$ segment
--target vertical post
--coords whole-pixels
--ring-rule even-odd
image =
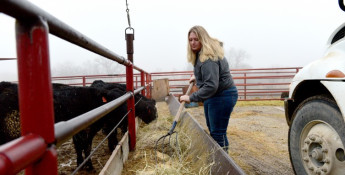
[[[130,144],[129,146],[131,151],[135,150],[136,140],[135,121],[135,111],[134,100],[133,73],[133,53],[134,53],[133,49],[134,31],[133,34],[128,34],[126,33],[127,53],[128,59],[131,63],[130,65],[126,66],[126,81],[127,87],[126,85],[126,90],[132,92],[133,94],[133,96],[129,98],[127,102],[127,106],[128,110],[131,110],[129,114],[128,115],[128,124],[129,140]]]
[[[55,139],[54,132],[54,114],[52,90],[50,69],[48,39],[48,27],[46,21],[40,19],[32,21],[16,21],[16,31],[17,53],[18,58],[17,62],[18,66],[19,92],[19,104],[20,110],[21,130],[22,136],[31,133],[39,135],[45,140],[45,143],[49,144],[53,143]],[[45,154],[50,156],[43,156],[39,162],[29,166],[25,171],[27,175],[36,174],[57,174],[57,158],[55,149],[49,150],[48,148]]]
[[[246,73],[244,73],[244,100],[248,99],[247,98],[247,90],[246,92],[247,88],[247,83],[246,79],[247,81]]]
[[[150,74],[146,73],[146,94],[147,92],[146,97],[149,98],[150,98],[150,88],[149,75]]]
[[[152,96],[152,88],[151,84],[152,80],[152,75],[151,74],[147,74],[149,75],[149,81],[148,79],[149,85],[149,90],[148,94],[149,92],[148,98],[150,98],[151,100]]]
[[[151,79],[151,74],[147,73],[146,76],[147,89],[146,87],[147,91],[145,92],[147,93],[146,96],[147,98],[151,98],[151,83],[150,85]]]
[[[141,86],[144,86],[145,88],[145,75],[143,71],[141,71]],[[144,88],[141,92],[142,95],[145,96],[145,90]]]
[[[83,87],[87,86],[86,85],[86,77],[84,75],[82,78]]]

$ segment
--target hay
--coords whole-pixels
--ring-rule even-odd
[[[123,175],[132,174],[175,174],[210,174],[214,162],[209,160],[209,156],[212,152],[205,150],[195,150],[192,144],[194,142],[190,136],[192,135],[188,129],[184,127],[182,128],[178,125],[175,129],[178,133],[178,139],[176,144],[176,135],[173,134],[169,144],[169,138],[166,138],[164,143],[159,141],[157,152],[157,159],[156,161],[155,143],[160,137],[168,133],[174,117],[170,115],[167,104],[164,102],[157,102],[158,115],[158,119],[150,124],[149,125],[141,124],[137,134],[137,143],[135,152],[130,152],[129,157],[124,166],[122,173]]]
[[[20,122],[19,111],[17,110],[13,110],[5,116],[4,120],[4,124],[5,124],[4,128],[1,128],[2,130],[6,132],[7,136],[12,139],[17,138],[21,136],[21,127]]]
[[[284,106],[284,101],[279,101],[281,100],[276,101],[272,100],[263,100],[261,101],[237,101],[236,106],[236,107],[251,106]]]

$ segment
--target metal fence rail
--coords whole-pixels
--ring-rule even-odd
[[[284,100],[283,96],[288,92],[288,87],[293,77],[302,67],[289,67],[287,68],[270,68],[248,69],[235,69],[231,70],[231,73],[238,89],[240,101],[255,100]],[[193,73],[192,71],[178,71],[174,72],[152,72],[146,80],[149,85],[153,84],[153,80],[169,78],[169,91],[176,96],[183,94],[182,88],[188,86],[188,82]],[[125,74],[118,74],[114,75],[95,75],[75,76],[57,77],[53,77],[53,81],[57,82],[61,82],[72,85],[86,86],[91,84],[91,80],[102,79],[109,82],[125,83]],[[135,88],[139,87],[138,84],[141,80],[140,74],[134,74],[134,80]],[[146,92],[151,92],[148,88]]]
[[[55,137],[54,120],[54,114],[50,68],[49,53],[49,40],[48,35],[51,34],[88,50],[97,54],[126,66],[126,75],[127,91],[133,94],[133,69],[139,70],[141,79],[140,85],[145,86],[145,79],[149,77],[147,72],[132,64],[132,62],[100,45],[86,36],[80,33],[43,10],[31,3],[25,0],[18,1],[10,0],[2,0],[0,3],[0,12],[8,15],[16,19],[16,37],[17,47],[18,79],[19,100],[22,137],[5,144],[0,147],[0,174],[15,174],[25,168],[25,174],[57,174],[57,153],[54,144],[63,140],[82,129],[93,123],[80,120],[72,121],[73,125],[63,128],[68,131],[67,133],[61,130],[61,125],[57,124],[56,129],[57,141]],[[111,107],[102,107],[91,115],[87,115],[91,121],[95,121],[115,107],[127,99],[129,113],[128,118],[129,127],[128,129],[131,141],[130,149],[134,149],[135,145],[134,96],[128,94],[118,100],[110,103]],[[133,48],[128,48],[134,44],[128,38],[134,39],[133,34],[126,34],[127,43],[127,58],[133,58]],[[143,94],[145,94],[144,88],[141,88]],[[77,129],[71,128],[78,125]]]
[[[249,100],[285,100],[282,97],[282,93],[287,93],[289,84],[294,76],[302,67],[289,67],[287,68],[270,68],[248,69],[232,69],[231,72],[235,83],[238,89],[240,101]],[[179,72],[159,72],[151,73],[152,77],[152,80],[168,78],[169,80],[170,93],[176,96],[183,94],[182,88],[188,86],[188,82],[193,73],[192,71],[181,71]]]

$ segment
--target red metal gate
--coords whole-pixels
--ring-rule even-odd
[[[63,141],[71,137],[76,133],[87,127],[94,122],[118,106],[127,100],[129,113],[129,132],[131,143],[130,148],[133,150],[135,146],[134,99],[133,95],[139,91],[134,92],[133,85],[133,68],[141,73],[141,87],[145,85],[145,74],[146,76],[146,83],[150,81],[148,73],[133,64],[133,48],[129,48],[128,57],[131,61],[114,53],[75,30],[70,27],[43,10],[27,1],[20,1],[2,0],[0,3],[0,12],[4,13],[16,19],[17,56],[19,81],[18,85],[19,89],[19,99],[22,137],[1,146],[0,149],[0,174],[15,174],[25,168],[26,174],[57,174],[57,155],[55,145],[59,145]],[[49,46],[48,35],[49,33],[97,54],[126,66],[126,80],[128,93],[118,99],[114,100],[110,107],[98,108],[85,115],[76,117],[70,121],[66,121],[64,127],[60,124],[54,124],[54,114],[49,57]],[[88,122],[82,119],[88,116]],[[140,88],[144,93],[145,87]]]

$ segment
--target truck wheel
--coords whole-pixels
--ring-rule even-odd
[[[316,96],[308,99],[303,102],[294,113],[294,118],[291,126],[289,130],[289,148],[290,158],[295,174],[300,175],[314,174],[319,175],[327,174],[332,175],[343,175],[345,171],[345,152],[344,154],[345,127],[344,120],[335,102],[323,96]]]

